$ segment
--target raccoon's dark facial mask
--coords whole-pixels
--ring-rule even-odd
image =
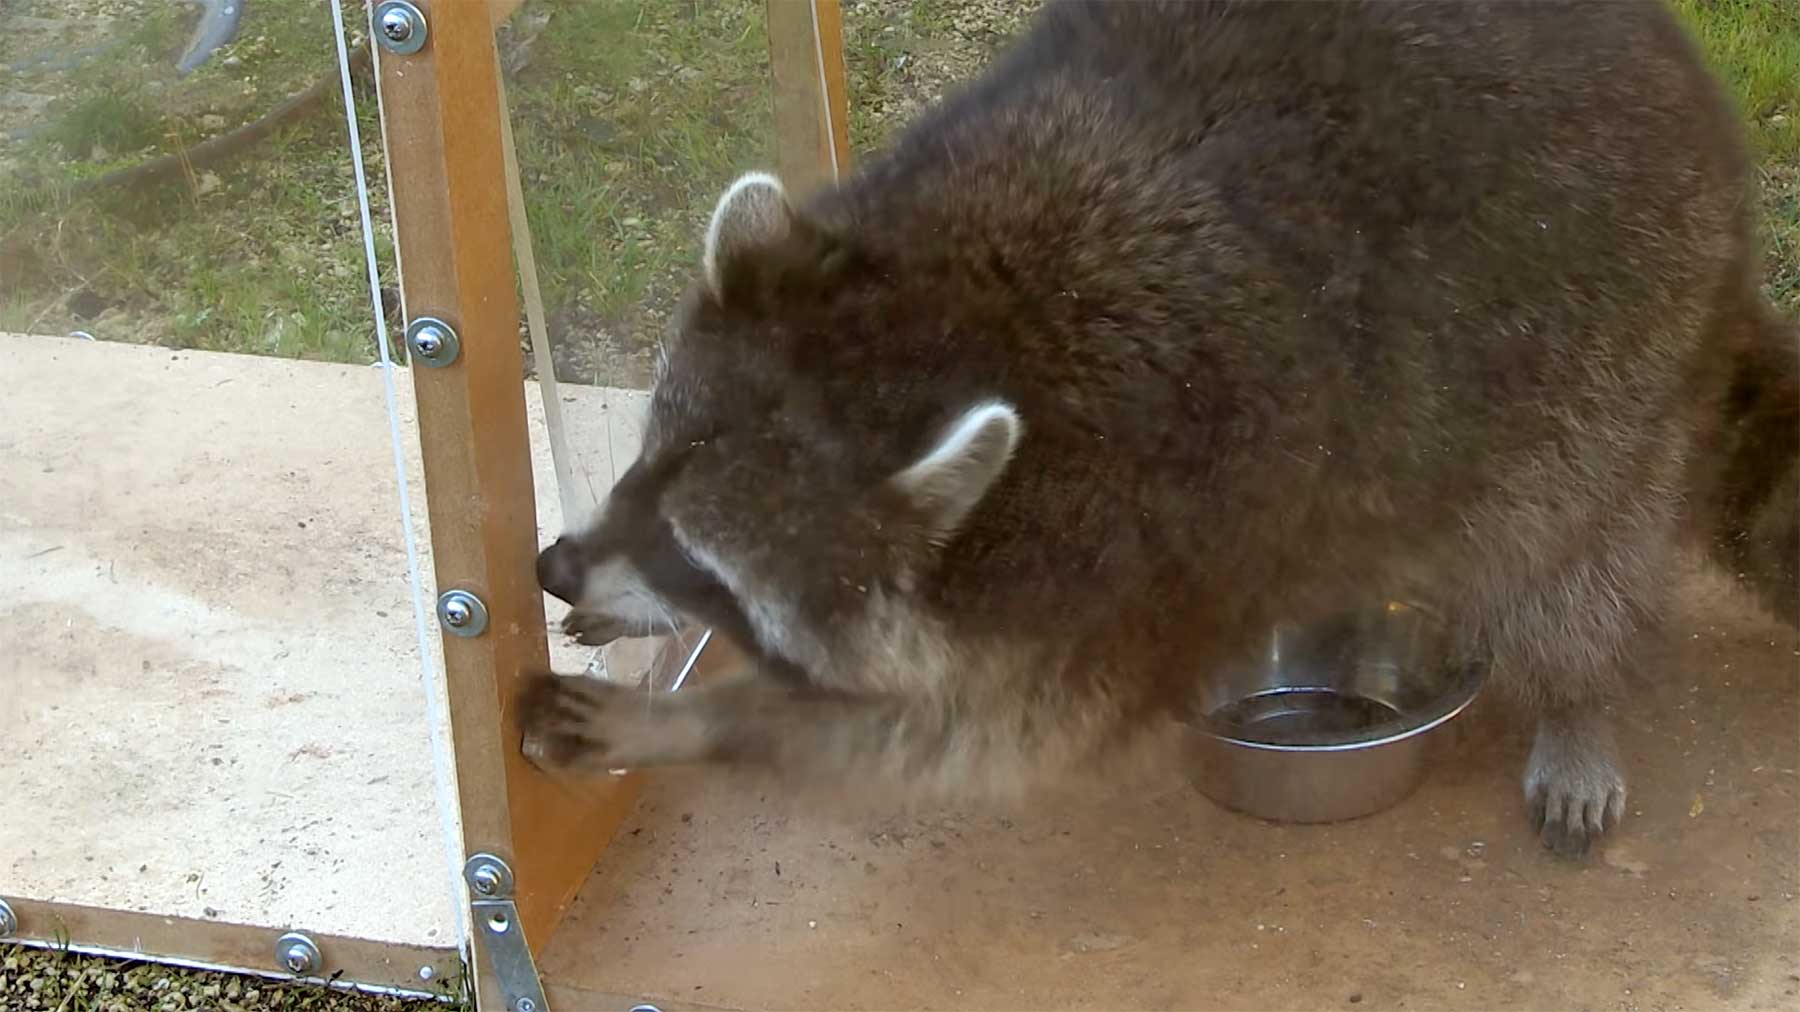
[[[600,646],[622,637],[674,633],[680,618],[692,619],[720,630],[740,643],[752,644],[751,627],[734,597],[716,575],[696,564],[676,539],[669,521],[660,513],[662,495],[670,476],[683,462],[677,456],[652,465],[644,461],[628,470],[613,490],[598,520],[585,530],[564,535],[540,553],[537,562],[537,578],[545,591],[572,606],[563,630],[581,644]]]
[[[889,608],[913,590],[911,575],[950,540],[1003,473],[1024,431],[1015,409],[997,399],[947,407],[933,430],[912,434],[890,459],[911,461],[893,471],[868,468],[867,441],[834,430],[830,412],[811,400],[808,377],[788,372],[731,330],[696,324],[678,334],[664,359],[652,402],[642,457],[619,480],[594,524],[563,537],[539,554],[538,577],[543,589],[573,606],[564,629],[581,643],[600,645],[622,636],[668,633],[680,616],[709,625],[760,656],[775,673],[815,670],[880,600]],[[708,231],[703,298],[717,308],[769,268],[753,261],[795,233],[796,221],[778,181],[754,174],[738,181],[722,198]]]

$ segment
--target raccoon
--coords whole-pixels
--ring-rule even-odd
[[[754,657],[745,677],[652,700],[590,679],[541,677],[521,706],[526,753],[542,767],[578,771],[704,761],[775,773],[789,782],[938,798],[1015,797],[1170,741],[1203,673],[1244,653],[1274,621],[1308,621],[1377,595],[1418,594],[1451,618],[1457,644],[1538,722],[1522,786],[1545,845],[1577,856],[1621,817],[1627,792],[1605,709],[1663,614],[1666,583],[1684,532],[1693,533],[1791,618],[1796,608],[1800,342],[1758,294],[1748,162],[1732,110],[1670,12],[1650,3],[1255,2],[1053,2],[982,78],[935,109],[851,179],[798,201],[769,175],[748,174],[723,193],[707,231],[702,270],[663,353],[642,450],[592,525],[556,540],[537,561],[542,587],[574,605],[567,631],[592,644],[674,610],[726,632]]]

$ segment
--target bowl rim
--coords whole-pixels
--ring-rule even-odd
[[[1373,737],[1318,741],[1272,742],[1254,739],[1216,730],[1203,719],[1197,728],[1211,739],[1234,746],[1259,751],[1313,753],[1357,751],[1380,747],[1422,735],[1444,724],[1464,711],[1478,696],[1486,681],[1487,666],[1476,662],[1465,662],[1459,665],[1446,665],[1458,670],[1451,680],[1451,688],[1429,707],[1412,714],[1403,713],[1372,728],[1380,733]],[[1411,595],[1396,595],[1389,598],[1384,606],[1391,609],[1397,606],[1422,613],[1430,620],[1441,625],[1445,619],[1437,609]]]
[[[1415,716],[1402,715],[1379,726],[1384,728],[1399,725],[1397,729],[1374,737],[1337,741],[1280,743],[1256,740],[1218,731],[1203,725],[1198,729],[1214,740],[1237,747],[1259,751],[1297,753],[1324,753],[1368,750],[1422,735],[1444,724],[1468,708],[1478,696],[1485,683],[1485,672],[1480,665],[1465,664],[1455,682],[1455,690],[1445,695],[1439,703]]]

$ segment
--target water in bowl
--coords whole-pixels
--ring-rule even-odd
[[[1239,739],[1277,745],[1299,743],[1324,737],[1335,738],[1355,736],[1391,722],[1401,716],[1398,710],[1382,701],[1329,689],[1296,687],[1268,690],[1222,706],[1208,716],[1215,730]]]

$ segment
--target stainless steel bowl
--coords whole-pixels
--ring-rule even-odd
[[[1283,822],[1329,822],[1365,816],[1399,802],[1417,787],[1446,724],[1474,700],[1484,675],[1478,666],[1454,663],[1445,626],[1426,607],[1393,601],[1305,627],[1277,626],[1262,656],[1218,672],[1202,687],[1200,709],[1204,723],[1195,736],[1195,780],[1202,792],[1224,806],[1256,817]]]

